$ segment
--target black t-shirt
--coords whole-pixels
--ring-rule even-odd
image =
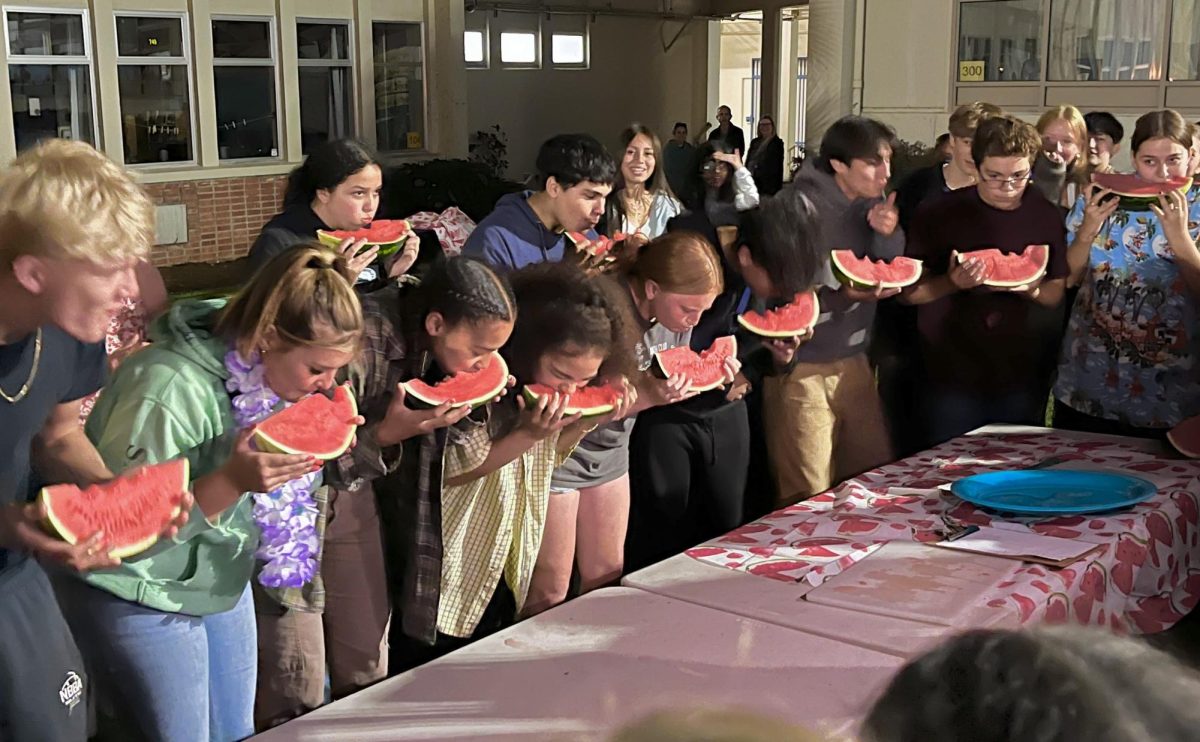
[[[56,327],[49,326],[42,328],[42,344],[40,357],[26,396],[14,404],[0,397],[0,506],[28,500],[30,496],[31,467],[30,454],[34,437],[41,431],[57,405],[85,397],[101,387],[105,379],[107,367],[104,343],[86,344],[74,339]],[[15,396],[30,377],[36,349],[36,332],[17,342],[0,346],[0,388],[10,397]],[[0,549],[0,567],[5,562],[5,553]]]
[[[294,246],[315,241],[317,230],[329,230],[328,226],[319,218],[308,204],[301,203],[286,206],[284,210],[272,218],[264,227],[250,249],[249,256],[252,269],[257,270],[276,255]]]
[[[979,394],[1026,389],[1033,393],[1047,384],[1057,355],[1063,305],[1050,310],[1017,293],[991,291],[982,287],[958,292],[918,307],[918,333],[929,379],[937,385]],[[919,209],[908,237],[906,255],[923,260],[925,276],[946,275],[952,250],[961,253],[996,247],[1004,252],[1020,252],[1030,245],[1049,244],[1050,258],[1044,281],[1067,277],[1066,229],[1059,210],[1032,187],[1027,187],[1017,210],[1005,211],[985,204],[973,186],[928,201]]]
[[[951,192],[945,181],[943,164],[937,164],[932,166],[921,168],[911,173],[900,185],[897,190],[897,198],[895,204],[899,213],[899,222],[906,235],[910,231],[913,220],[921,205],[927,201]]]

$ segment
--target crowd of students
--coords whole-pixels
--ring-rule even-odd
[[[256,273],[233,298],[166,302],[145,289],[153,207],[127,174],[84,144],[53,141],[24,153],[0,175],[0,458],[0,624],[0,739],[84,739],[90,717],[102,739],[237,740],[424,662],[875,466],[989,422],[1043,423],[1050,398],[1056,426],[1155,438],[1200,408],[1194,365],[1200,188],[1165,195],[1143,212],[1129,212],[1088,176],[1107,169],[1125,134],[1111,115],[1053,108],[1034,127],[982,102],[961,107],[949,117],[948,160],[912,174],[891,190],[894,132],[882,122],[851,115],[830,126],[815,157],[785,186],[772,183],[781,148],[768,116],[743,163],[744,137],[723,108],[709,140],[694,149],[676,126],[673,169],[655,131],[635,124],[622,134],[617,158],[590,135],[553,136],[538,151],[536,189],[503,196],[455,258],[411,240],[389,257],[353,239],[332,250],[313,242],[316,230],[361,228],[376,218],[384,179],[379,158],[361,143],[343,139],[318,146],[290,178],[283,208],[250,248]],[[27,497],[42,482],[98,482],[134,466],[182,457],[191,461],[191,500],[157,546],[124,561],[109,558],[102,533],[73,546],[44,534],[44,511]],[[362,414],[354,448],[335,462],[255,450],[251,429],[276,408],[349,382]],[[1196,173],[1194,128],[1171,110],[1141,116],[1129,141],[1135,172],[1150,183]],[[477,408],[409,405],[401,381],[438,379],[482,367],[497,351],[513,374],[508,392]],[[651,371],[654,353],[685,345],[701,351],[728,334],[740,341],[719,389],[697,394],[686,377],[657,378]],[[884,261],[904,254],[923,260],[924,276],[905,290],[843,286],[829,266],[835,248]],[[810,336],[762,339],[740,329],[738,315],[779,305],[810,289],[817,292],[822,315]],[[985,288],[977,248],[1018,252],[1030,245],[1049,246],[1046,275],[1013,290]],[[152,323],[106,381],[103,341],[111,317],[137,297],[140,284]],[[565,394],[594,382],[622,390],[616,409],[599,419],[565,414]],[[589,241],[623,232],[614,261],[588,256]],[[519,389],[536,382],[559,391],[531,402]],[[83,400],[104,386],[84,428],[79,423]]]

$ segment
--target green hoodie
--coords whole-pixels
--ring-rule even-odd
[[[84,429],[114,473],[144,463],[155,463],[187,455],[193,481],[220,468],[230,453],[235,425],[225,381],[229,375],[223,363],[229,344],[211,333],[213,323],[225,299],[180,301],[150,327],[150,346],[129,358],[119,367],[97,401]],[[252,573],[258,532],[251,515],[251,497],[246,495],[211,521],[196,506],[192,510],[187,524],[174,539],[160,543],[114,568],[95,571],[86,576],[87,583],[120,597],[157,610],[200,616],[231,610],[245,589]]]

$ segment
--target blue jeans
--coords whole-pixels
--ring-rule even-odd
[[[79,643],[98,695],[99,732],[102,739],[151,740],[158,742],[230,742],[252,736],[257,657],[255,618],[249,585],[234,608],[222,613],[201,617],[162,612],[118,598],[72,577],[56,580],[63,609]]]
[[[930,388],[928,392],[927,411],[927,423],[932,443],[939,443],[961,435],[984,425],[1000,423],[1034,425],[1045,426],[1045,412],[1049,397],[1048,393],[1035,393],[1028,390],[1017,390],[986,397],[972,395],[961,392]]]

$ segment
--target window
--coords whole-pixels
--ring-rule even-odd
[[[1163,63],[1162,38],[1168,0],[1052,0],[1048,78],[1052,81],[1142,80],[1161,79]]]
[[[501,60],[502,64],[536,66],[539,60],[538,47],[538,34],[529,32],[504,32],[500,34]]]
[[[62,137],[95,144],[96,139],[92,73],[87,15],[85,11],[4,11],[7,33],[7,53],[14,132],[18,151],[26,149],[47,138]]]
[[[578,33],[553,33],[551,39],[552,63],[557,66],[579,67],[584,68],[588,66],[587,41],[587,35]]]
[[[1174,0],[1170,41],[1169,80],[1200,80],[1200,0]]]
[[[464,57],[468,67],[487,68],[487,31],[475,30],[469,30],[464,33]]]
[[[350,29],[348,23],[330,22],[297,22],[297,45],[302,152],[307,153],[312,146],[324,141],[351,136],[353,131],[353,92],[352,59],[350,49]]]
[[[191,94],[190,89],[190,58],[183,16],[168,14],[140,14],[136,16],[117,15],[116,20],[118,55],[118,88],[122,120],[122,136],[125,160],[129,164],[193,162]]]
[[[415,150],[424,149],[425,110],[423,65],[422,28],[420,23],[374,23],[372,27],[373,41],[376,130],[378,148],[383,151]]]
[[[1037,81],[1041,79],[1041,60],[1043,13],[1042,0],[990,0],[983,2],[960,2],[958,58],[958,82],[1009,81]]]
[[[279,157],[279,140],[272,19],[221,18],[213,17],[212,28],[217,126],[217,141],[220,160]]]

